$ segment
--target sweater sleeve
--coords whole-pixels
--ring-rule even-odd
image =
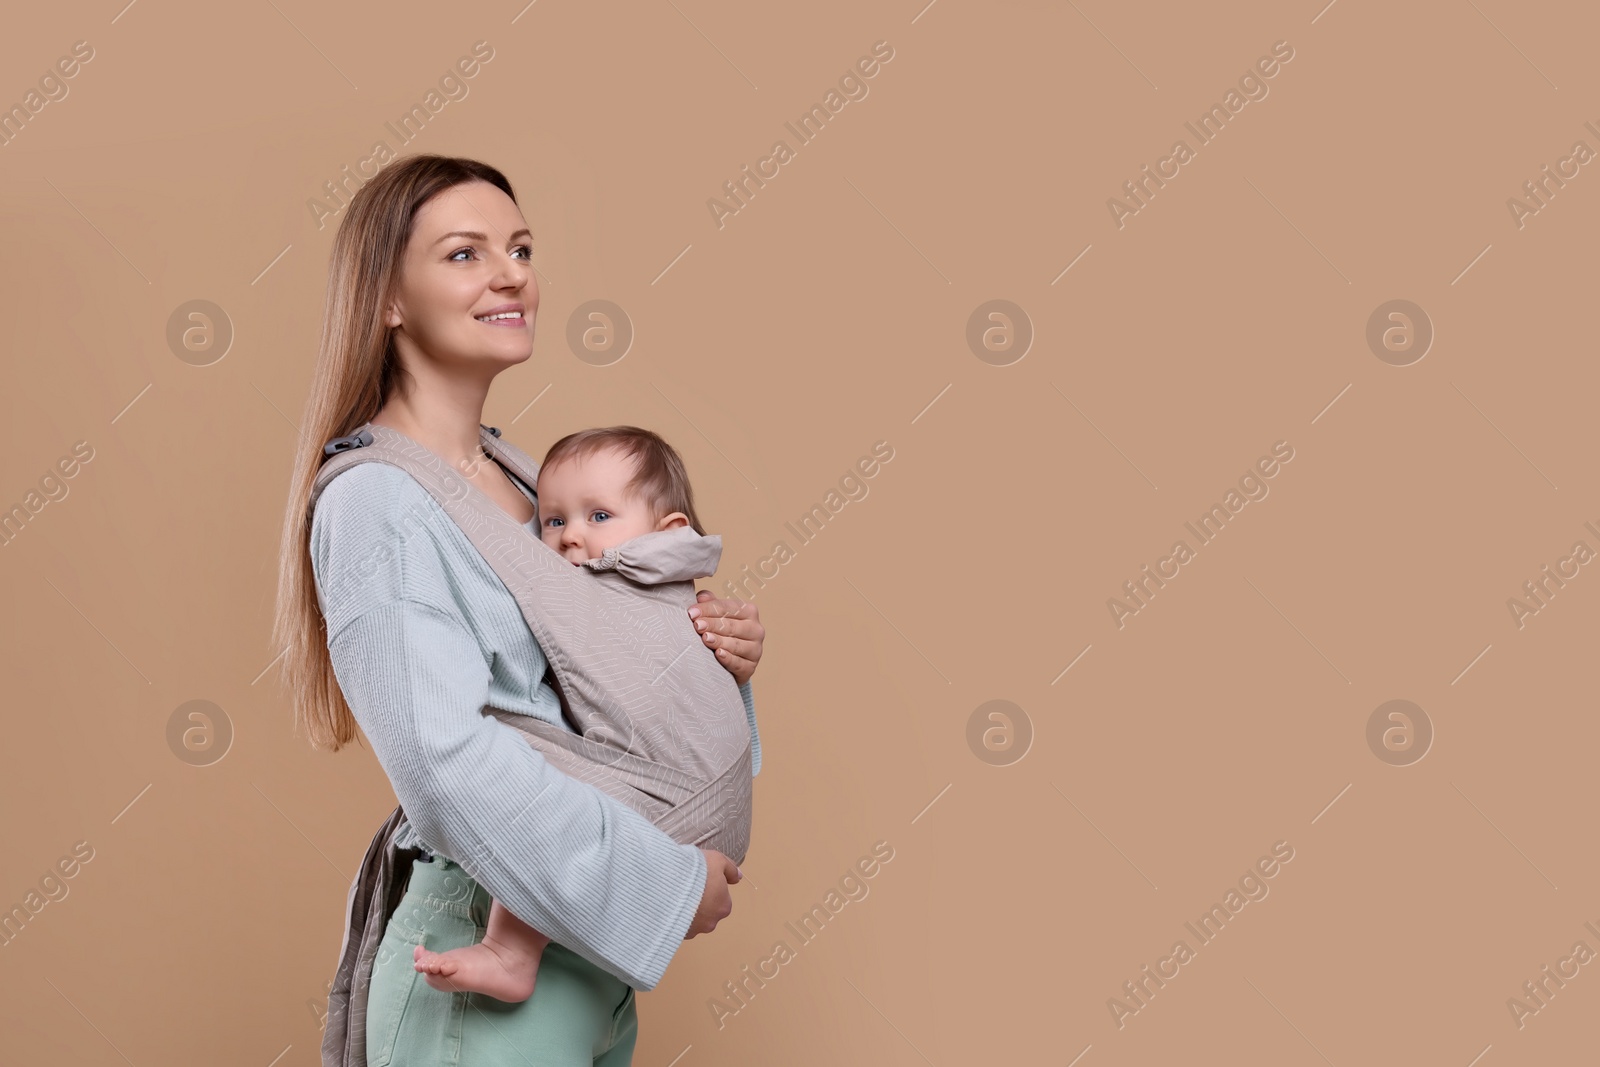
[[[759,774],[761,763],[761,748],[755,713],[752,686],[752,680],[747,680],[739,688],[744,704],[750,731],[752,748],[752,777]]]
[[[638,990],[656,987],[696,912],[707,875],[700,850],[679,844],[628,806],[552,768],[513,728],[480,712],[488,698],[490,663],[451,588],[443,557],[433,539],[450,520],[408,475],[376,473],[381,464],[364,464],[343,473],[326,487],[313,518],[313,563],[328,630],[328,647],[339,685],[418,837],[432,849],[454,860],[517,917]]]

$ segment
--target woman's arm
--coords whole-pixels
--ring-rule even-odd
[[[417,519],[450,522],[408,475],[377,473],[373,463],[343,473],[326,488],[313,522],[313,558],[329,634],[328,644],[339,685],[420,839],[459,864],[513,914],[639,990],[654,989],[709,893],[707,857],[697,848],[677,843],[628,806],[553,769],[514,729],[480,712],[488,698],[490,663],[455,599],[433,531]]]
[[[479,712],[487,698],[489,673],[476,640],[462,622],[423,605],[403,602],[367,613],[343,627],[329,645],[340,686],[420,840],[458,864],[516,916],[639,990],[654,989],[687,931],[704,891],[707,870],[700,850],[673,841],[632,809],[552,768],[515,729]]]

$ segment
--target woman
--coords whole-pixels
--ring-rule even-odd
[[[511,727],[480,711],[487,704],[564,723],[539,650],[510,593],[422,487],[396,466],[357,464],[330,481],[310,516],[307,499],[327,442],[369,421],[396,429],[447,461],[522,524],[534,518],[532,494],[482,453],[479,438],[485,398],[495,375],[530,358],[539,293],[531,260],[531,236],[508,181],[496,169],[471,160],[416,155],[388,166],[353,197],[334,241],[322,338],[297,459],[281,555],[277,632],[298,714],[315,747],[341,748],[361,728],[390,779],[408,822],[399,832],[422,853],[373,965],[364,1026],[369,1066],[629,1064],[636,1035],[635,989],[653,989],[682,940],[710,930],[732,910],[729,888],[741,875],[723,854],[677,843],[627,806],[552,769]],[[412,966],[412,945],[444,950],[481,938],[491,896],[550,938],[533,997],[518,1003],[432,989]],[[702,593],[690,613],[750,704],[750,682],[765,636],[755,606]]]

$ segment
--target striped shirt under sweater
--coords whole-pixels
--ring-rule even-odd
[[[640,991],[654,989],[684,937],[702,896],[707,871],[699,848],[677,843],[628,806],[556,770],[512,727],[480,712],[487,705],[566,726],[555,692],[543,681],[547,663],[510,592],[463,533],[423,488],[402,469],[383,463],[363,463],[338,474],[323,491],[313,515],[311,553],[334,672],[352,712],[389,779],[409,821],[399,840],[456,861],[496,899],[539,931]],[[749,681],[740,687],[751,729],[753,770],[760,770],[760,748]],[[512,480],[532,500],[531,488]]]

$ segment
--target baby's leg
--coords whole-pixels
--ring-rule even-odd
[[[441,953],[431,952],[419,945],[414,949],[414,966],[431,986],[442,991],[464,991],[479,992],[506,1002],[524,1002],[533,992],[542,951],[551,940],[518,919],[497,901],[492,901],[484,938],[478,944]]]

